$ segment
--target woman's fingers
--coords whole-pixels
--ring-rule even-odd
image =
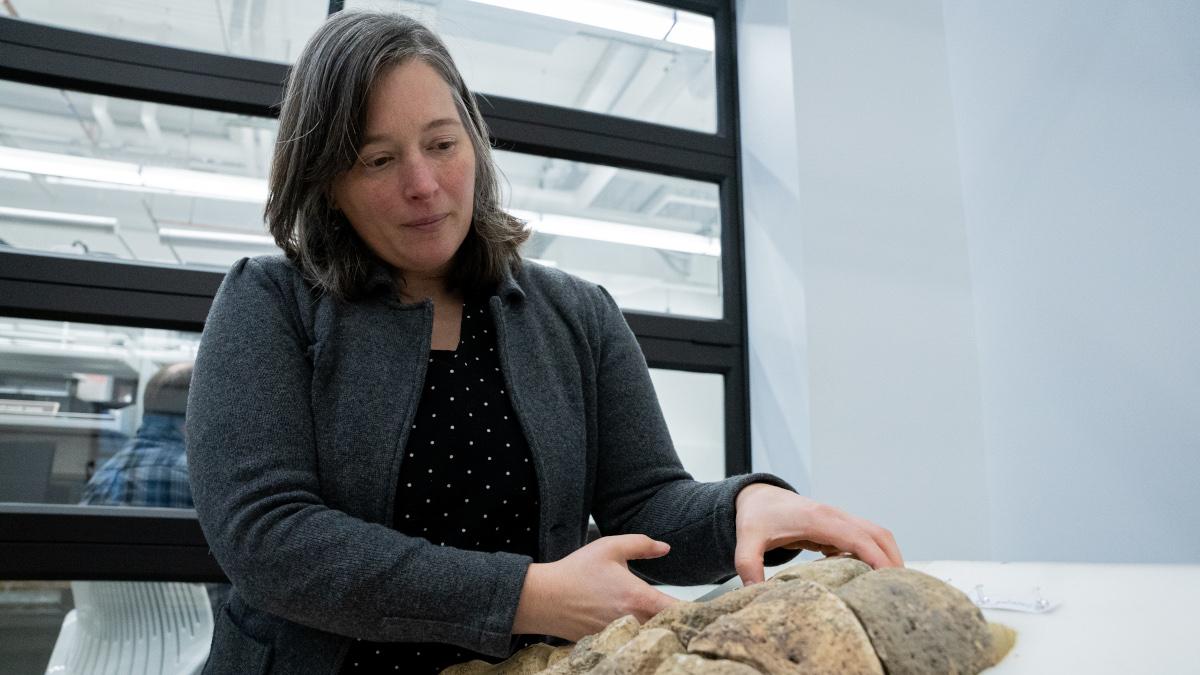
[[[884,528],[835,508],[775,487],[757,484],[746,487],[737,497],[736,508],[737,539],[734,564],[744,583],[754,583],[763,580],[763,555],[765,551],[780,547],[818,551],[826,555],[851,554],[875,568],[903,566],[903,559],[892,534]]]
[[[642,611],[635,614],[640,623],[644,623],[656,615],[663,610],[678,602],[677,599],[647,585],[650,590],[642,604]]]
[[[863,519],[856,518],[860,527],[866,531],[885,554],[892,566],[904,567],[904,562],[901,553],[892,533],[886,529]]]
[[[828,507],[828,515],[824,524],[824,535],[817,540],[823,543],[833,546],[842,551],[849,552],[873,568],[890,567],[895,565],[867,529],[870,523],[847,514],[839,510]]]
[[[670,546],[664,542],[655,540],[643,534],[629,534],[603,537],[592,544],[603,543],[604,551],[602,555],[625,566],[629,560],[649,559],[661,557],[669,552]],[[645,622],[677,600],[659,591],[626,570],[620,573],[626,577],[622,583],[631,584],[626,611],[633,614],[641,622]]]
[[[737,537],[734,558],[734,563],[736,572],[746,586],[764,581],[763,559],[766,542],[761,537],[751,536]]]
[[[530,628],[575,641],[588,634],[598,632],[615,619],[631,613],[643,623],[676,601],[639,578],[628,569],[628,561],[661,557],[669,552],[670,545],[639,534],[602,537],[556,562],[530,565],[518,610],[522,629]]]
[[[596,542],[605,542],[605,547],[622,561],[658,558],[666,555],[670,550],[669,544],[655,540],[645,535],[639,534],[628,534],[603,537]]]
[[[889,533],[867,521],[850,515],[838,509],[825,505],[816,505],[811,511],[811,519],[808,525],[809,535],[802,540],[815,544],[812,550],[817,550],[827,555],[844,552],[852,554],[874,568],[898,566],[891,551],[884,551],[888,540],[894,546]],[[898,559],[898,549],[893,553]]]
[[[894,566],[888,557],[873,539],[867,537],[863,537],[854,544],[848,551],[875,569]]]
[[[809,550],[818,552],[828,557],[846,553],[835,546],[822,544],[808,540],[798,540],[791,543],[784,545],[783,548],[794,550]]]

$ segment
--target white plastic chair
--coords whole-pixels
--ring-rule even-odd
[[[213,613],[205,587],[199,584],[168,582],[81,582],[71,582],[75,606],[65,618],[46,670],[47,675],[159,675],[194,675],[200,673],[207,659],[213,632]]]

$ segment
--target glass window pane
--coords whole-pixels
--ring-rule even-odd
[[[241,256],[278,251],[263,225],[262,211],[266,196],[266,178],[277,129],[274,119],[206,111],[0,81],[0,241],[13,248],[208,267],[223,271]]]
[[[722,312],[719,188],[716,184],[591,164],[497,151],[496,158],[508,182],[510,212],[527,221],[535,233],[523,251],[525,256],[555,266],[605,286],[623,309],[706,318],[721,318]]]
[[[191,109],[0,81],[0,245],[21,249],[174,264],[224,271],[241,256],[278,252],[262,221],[267,175],[278,123],[271,119]],[[624,309],[703,318],[722,317],[719,190],[716,184],[603,166],[506,152],[495,153],[511,191],[506,202],[536,233],[523,253],[606,286]]]
[[[190,363],[194,360],[199,341],[198,333],[0,317],[0,502],[130,505],[191,508],[182,437]]]
[[[110,0],[103,2],[88,0],[38,0],[27,2],[9,0],[6,5],[11,7],[10,14],[25,20],[113,37],[174,47],[287,63],[294,61],[308,38],[327,17],[328,0],[219,0],[204,2],[192,0]]]
[[[86,656],[85,646],[101,653],[120,653],[138,663],[160,658],[162,654],[175,654],[176,661],[145,672],[197,672],[206,660],[212,638],[214,610],[227,594],[228,585],[173,582],[49,581],[0,581],[0,662],[6,675],[81,672],[78,662]],[[128,662],[125,666],[108,672],[135,672]],[[127,639],[137,633],[139,640]]]
[[[716,132],[716,86],[714,56],[714,25],[711,17],[632,0],[360,0],[346,0],[346,9],[378,9],[400,12],[420,20],[442,36],[470,87],[475,91],[647,121],[705,132]]]
[[[5,672],[31,675],[45,673],[55,643],[68,612],[74,608],[68,581],[0,581],[0,643],[0,663],[4,664]]]
[[[716,481],[725,478],[724,375],[661,369],[649,369],[672,440],[685,468],[699,481]]]

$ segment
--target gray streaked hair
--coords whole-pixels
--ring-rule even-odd
[[[182,415],[186,414],[186,406],[194,363],[188,361],[165,365],[158,370],[147,382],[143,396],[143,412],[148,413],[161,413]]]
[[[449,286],[469,296],[489,292],[508,270],[516,271],[520,265],[519,247],[530,236],[523,222],[500,209],[499,170],[492,159],[487,125],[443,42],[421,23],[399,14],[342,11],[331,16],[310,39],[287,77],[280,115],[280,126],[272,163],[265,217],[272,237],[316,289],[348,302],[362,296],[376,266],[382,262],[358,236],[342,212],[332,207],[330,198],[333,180],[358,162],[370,94],[377,79],[392,67],[416,58],[429,65],[447,82],[475,155],[475,191],[471,226],[452,263]]]

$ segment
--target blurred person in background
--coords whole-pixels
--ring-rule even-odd
[[[143,417],[135,436],[96,471],[86,484],[81,503],[93,505],[113,505],[182,508],[194,508],[189,481],[184,436],[186,405],[193,368],[192,361],[164,365],[147,382],[143,398]]]

